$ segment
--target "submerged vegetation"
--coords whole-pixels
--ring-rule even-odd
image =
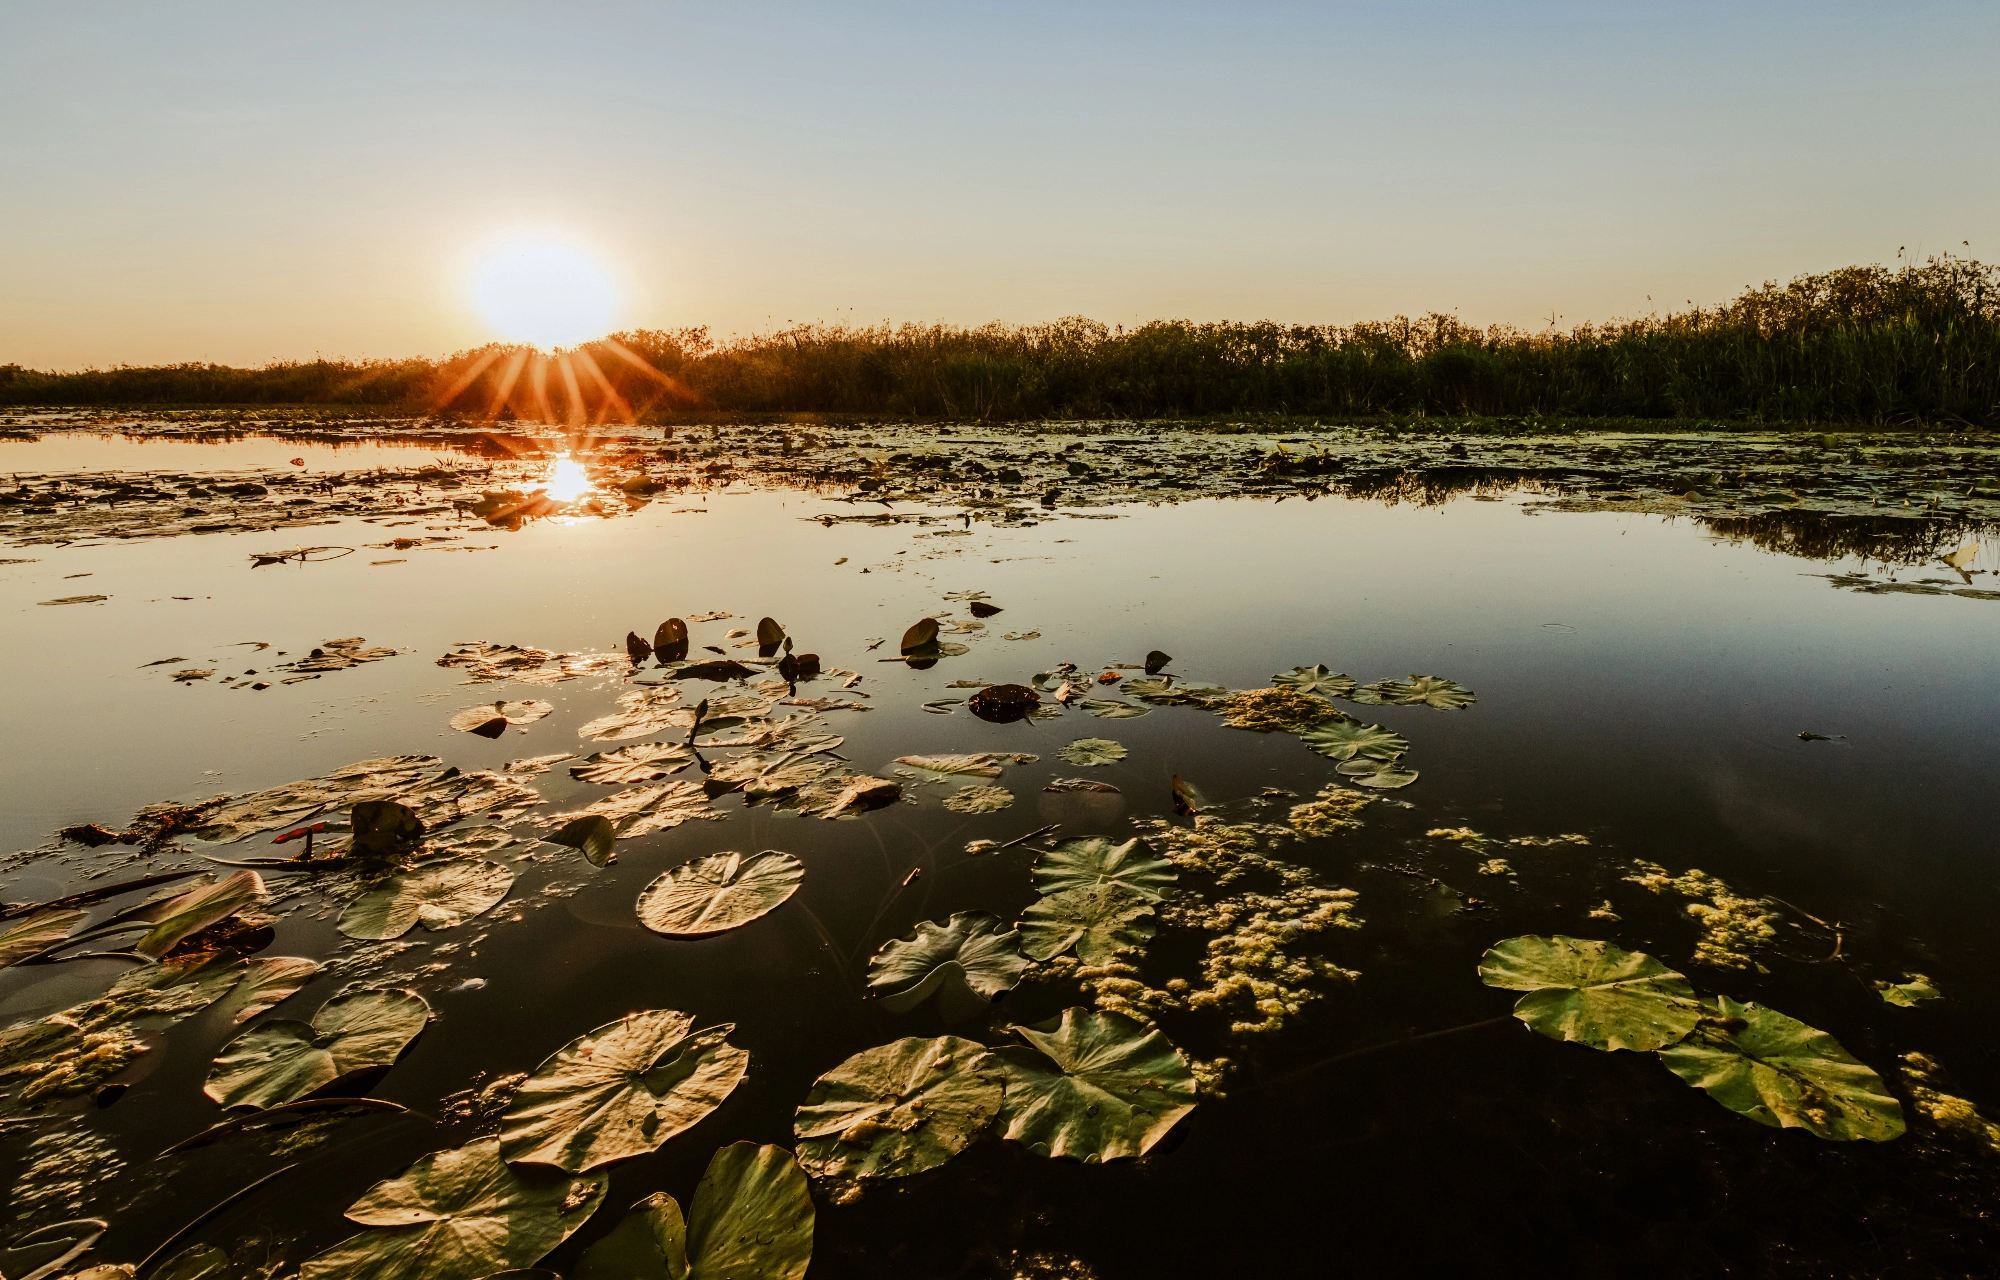
[[[1557,331],[1471,327],[1446,314],[1340,326],[1158,321],[1127,330],[1076,317],[1036,326],[809,325],[717,342],[704,328],[621,333],[545,360],[524,348],[486,347],[439,360],[279,362],[258,370],[196,364],[54,373],[0,365],[0,403],[20,405],[249,404],[355,406],[557,421],[705,414],[827,414],[976,419],[1084,418],[1553,416],[1889,425],[2000,425],[2000,269],[1949,256],[1900,267],[1855,266],[1750,288],[1725,304]]]

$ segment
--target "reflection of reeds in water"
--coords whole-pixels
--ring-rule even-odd
[[[1438,415],[1631,417],[1895,425],[2000,422],[2000,269],[1949,257],[1900,268],[1852,267],[1752,289],[1725,305],[1555,332],[1472,328],[1445,314],[1339,326],[1159,321],[1126,331],[1078,317],[1032,326],[804,326],[717,342],[703,329],[625,333],[554,354],[494,345],[439,360],[281,362],[256,371],[200,364],[51,373],[0,365],[0,404],[309,404],[415,408],[510,420],[585,424],[687,412],[891,415],[980,419],[1188,417],[1267,414],[1355,418]]]
[[[1833,515],[1813,512],[1772,512],[1746,517],[1696,517],[1705,528],[1732,542],[1747,542],[1763,550],[1794,557],[1829,561],[1853,557],[1895,565],[1933,564],[1968,541],[2000,532],[2000,523],[1956,519]]]
[[[1552,477],[1521,470],[1472,467],[1467,466],[1384,471],[1344,477],[1337,487],[1346,496],[1370,499],[1392,505],[1436,506],[1462,496],[1498,496],[1515,493],[1560,495],[1570,489]]]

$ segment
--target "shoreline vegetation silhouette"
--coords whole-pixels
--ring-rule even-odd
[[[1919,264],[1854,266],[1751,288],[1723,305],[1538,333],[1501,325],[1478,330],[1442,313],[1341,326],[1163,320],[1126,330],[1076,316],[1038,325],[806,325],[719,340],[705,328],[629,331],[547,355],[527,346],[494,344],[438,359],[280,361],[255,369],[196,363],[59,372],[0,365],[0,403],[9,406],[320,406],[503,421],[666,422],[809,414],[926,420],[1310,418],[1346,421],[1450,417],[1475,430],[1483,418],[1630,420],[1650,428],[1674,422],[1978,429],[2000,425],[2000,268],[1945,254]]]

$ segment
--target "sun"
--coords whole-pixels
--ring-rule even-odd
[[[471,277],[471,298],[476,309],[502,338],[546,348],[567,347],[601,337],[613,330],[620,306],[619,292],[597,257],[577,243],[554,233],[536,232],[515,234],[488,247],[479,255]]]

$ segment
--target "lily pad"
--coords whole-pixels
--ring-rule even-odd
[[[1000,777],[1004,764],[1013,763],[1032,763],[1038,758],[1031,754],[1004,752],[981,752],[975,753],[900,756],[894,762],[930,773],[952,776]]]
[[[590,814],[570,820],[548,837],[550,843],[578,849],[594,867],[605,867],[613,860],[616,835],[613,825],[609,819],[600,814]]]
[[[1004,1135],[1046,1157],[1071,1157],[1091,1163],[1142,1155],[1156,1145],[1196,1103],[1195,1079],[1183,1055],[1154,1027],[1124,1015],[1071,1007],[1054,1020],[1037,1025],[1012,1027],[1034,1048],[1009,1047],[994,1051],[1007,1077],[1001,1116]]]
[[[1921,1002],[1940,998],[1941,994],[1927,976],[1921,974],[1906,973],[1904,983],[1877,982],[1877,990],[1885,1002],[1901,1007],[1914,1007]]]
[[[1058,753],[1065,762],[1079,766],[1106,766],[1117,763],[1128,755],[1128,750],[1121,744],[1113,740],[1094,738],[1083,738],[1072,742]]]
[[[1087,713],[1100,718],[1123,719],[1140,717],[1150,713],[1150,708],[1117,699],[1083,699],[1077,705]]]
[[[450,721],[450,728],[489,737],[498,737],[510,726],[532,723],[551,714],[554,709],[553,704],[540,700],[523,700],[510,702],[502,701],[464,709],[454,714]]]
[[[935,649],[938,643],[939,625],[935,618],[925,617],[906,630],[900,642],[900,652],[904,654],[919,654],[928,649]]]
[[[804,864],[787,853],[769,850],[748,857],[731,851],[690,861],[658,877],[643,892],[637,902],[638,917],[648,929],[671,936],[699,936],[739,927],[764,915],[791,897],[804,877]]]
[[[1150,901],[1159,901],[1178,879],[1171,863],[1150,856],[1150,851],[1136,838],[1117,845],[1102,837],[1065,840],[1039,856],[1032,870],[1034,888],[1045,896],[1102,884],[1119,884]]]
[[[483,860],[447,859],[424,863],[391,876],[363,892],[344,909],[337,926],[340,932],[355,939],[382,940],[397,938],[419,923],[433,931],[451,928],[480,915],[504,899],[514,881],[515,873],[499,864]]]
[[[215,1060],[203,1092],[224,1107],[269,1108],[302,1098],[356,1072],[393,1065],[407,1046],[425,1027],[431,1015],[429,1005],[414,993],[406,990],[365,990],[333,998],[321,1007],[310,1023],[287,1019],[270,1020],[242,1033],[227,1044]]]
[[[45,908],[0,925],[0,968],[40,953],[61,942],[89,912],[78,909]]]
[[[693,754],[685,745],[674,743],[646,743],[591,755],[569,768],[570,775],[584,782],[611,785],[624,785],[662,780],[692,763]]]
[[[266,896],[263,884],[257,872],[246,870],[141,908],[120,919],[151,926],[129,949],[157,961],[181,941],[223,920]]]
[[[244,974],[218,1006],[218,1018],[232,1024],[240,1024],[274,1007],[297,992],[318,973],[319,967],[313,960],[299,957],[259,956],[247,962]]]
[[[1420,776],[1417,771],[1400,768],[1390,762],[1364,757],[1360,757],[1336,765],[1336,771],[1349,779],[1356,785],[1379,789],[1397,789],[1414,783]]]
[[[1381,760],[1395,760],[1409,751],[1408,740],[1380,726],[1364,724],[1356,721],[1336,721],[1315,726],[1299,734],[1300,741],[1317,753],[1335,760],[1344,761],[1360,756]]]
[[[380,861],[397,861],[408,855],[422,840],[426,828],[417,813],[407,805],[391,800],[373,800],[356,803],[350,812],[351,850],[358,857]]]
[[[689,634],[686,622],[678,617],[666,619],[657,629],[652,644],[655,658],[662,663],[685,661],[689,648]]]
[[[1463,709],[1471,705],[1476,699],[1472,691],[1450,680],[1433,676],[1412,675],[1408,682],[1388,680],[1375,682],[1353,693],[1353,701],[1373,704],[1388,703],[1398,705],[1426,705],[1439,709]]]
[[[803,1280],[811,1261],[815,1216],[807,1179],[790,1153],[774,1146],[740,1142],[718,1149],[697,1187],[689,1214],[688,1250],[691,1280]]]
[[[911,1037],[860,1052],[817,1079],[794,1117],[798,1161],[809,1173],[822,1178],[857,1179],[904,1177],[944,1164],[990,1127],[1001,1109],[1005,1078],[981,1044],[950,1035],[930,1039]]]
[[[1137,678],[1124,681],[1120,687],[1126,695],[1159,705],[1205,705],[1212,700],[1225,696],[1229,691],[1223,686],[1204,683],[1180,681],[1170,676],[1153,678]]]
[[[964,787],[943,800],[943,806],[955,812],[970,814],[983,814],[997,812],[1011,806],[1015,798],[1014,794],[1005,788],[991,785],[975,785]]]
[[[650,1153],[715,1110],[742,1081],[750,1059],[747,1051],[725,1043],[735,1024],[723,1024],[690,1034],[694,1018],[674,1010],[650,1010],[631,1014],[576,1039],[546,1059],[519,1088],[502,1120],[501,1151],[506,1160],[551,1164],[577,1174],[622,1159]]]
[[[569,1280],[687,1280],[686,1224],[678,1202],[665,1192],[656,1192],[631,1207],[612,1230],[587,1248]]]
[[[1801,1128],[1823,1139],[1889,1141],[1905,1132],[1901,1105],[1886,1089],[1878,1074],[1847,1052],[1832,1036],[1768,1008],[1719,996],[1712,1016],[1706,1018],[1686,1040],[1658,1051],[1667,1067],[1692,1086],[1702,1088],[1725,1107],[1771,1127]]]
[[[987,686],[973,694],[967,700],[968,709],[977,717],[992,723],[1013,723],[1028,717],[1041,703],[1040,695],[1028,686],[1016,684]]]
[[[1151,901],[1139,891],[1114,882],[1069,889],[1044,897],[1023,911],[1020,923],[1024,952],[1036,960],[1046,960],[1074,946],[1079,957],[1085,964],[1100,964],[1123,952],[1137,950],[1153,937],[1157,928],[1151,919],[1155,912]]]
[[[608,1186],[604,1175],[578,1177],[558,1170],[514,1167],[502,1161],[499,1138],[486,1138],[458,1148],[419,1157],[401,1176],[377,1183],[345,1211],[350,1221],[382,1229],[359,1233],[304,1262],[300,1280],[476,1280],[507,1269],[533,1266],[594,1214]]]
[[[1332,672],[1324,663],[1309,667],[1301,666],[1272,677],[1272,685],[1288,688],[1300,693],[1325,697],[1343,697],[1355,690],[1356,682],[1344,674]]]
[[[1515,1005],[1514,1015],[1535,1031],[1553,1039],[1578,1042],[1602,1050],[1629,1049],[1649,1052],[1684,1039],[1695,1026],[1703,1009],[1684,977],[1645,953],[1628,952],[1606,942],[1569,937],[1526,935],[1499,942],[1483,955],[1477,970],[1485,985],[1526,992]]]
[[[66,1265],[91,1248],[108,1228],[108,1223],[100,1219],[78,1219],[45,1226],[19,1236],[0,1249],[0,1276],[15,1277],[21,1280],[44,1280],[63,1271]]]
[[[910,938],[888,940],[870,960],[867,986],[891,1012],[904,1012],[949,987],[958,995],[971,998],[955,1002],[964,1006],[982,1005],[1014,987],[1029,964],[1020,951],[1020,934],[1016,931],[1000,932],[1001,922],[988,912],[975,911],[954,914],[944,926],[930,920],[919,923]]]
[[[706,790],[700,781],[682,780],[627,789],[593,802],[564,817],[573,818],[597,814],[611,821],[618,839],[629,839],[676,827],[689,820],[721,820],[726,816],[711,807]]]

